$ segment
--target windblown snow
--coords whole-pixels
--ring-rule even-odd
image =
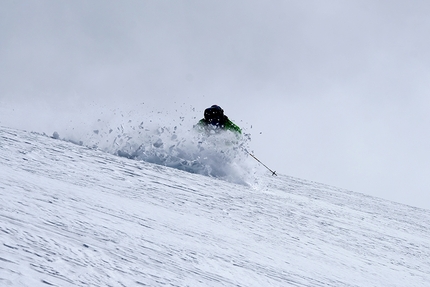
[[[364,286],[430,286],[430,211],[404,205],[285,175],[274,177],[264,172],[254,172],[260,167],[246,164],[246,154],[237,150],[233,153],[214,149],[219,143],[205,143],[194,137],[180,145],[171,130],[158,144],[151,143],[155,150],[148,150],[149,145],[138,142],[127,150],[125,145],[118,145],[114,151],[99,144],[94,148],[61,140],[61,133],[53,138],[45,135],[0,127],[0,286],[281,286]],[[232,177],[207,168],[215,164],[211,159],[226,154],[221,164],[236,174]],[[157,157],[151,161],[149,155]]]

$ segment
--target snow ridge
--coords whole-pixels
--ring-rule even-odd
[[[329,186],[282,175],[275,177],[264,175],[252,186],[234,183],[216,178],[117,156],[104,151],[77,145],[38,134],[0,127],[0,286],[355,286],[430,286],[430,211],[395,203]]]

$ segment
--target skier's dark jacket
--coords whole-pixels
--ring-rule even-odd
[[[224,130],[228,130],[239,133],[240,135],[242,132],[240,127],[239,127],[230,120],[229,120],[227,116],[224,116],[225,118],[223,121],[216,125],[212,125],[211,123],[204,119],[204,118],[199,121],[197,125],[202,128],[206,128],[209,126],[214,126],[211,128],[216,129],[218,128]]]
[[[221,107],[217,106],[218,105],[214,105],[206,109],[204,115],[205,117],[198,122],[197,127],[208,130],[229,130],[241,134],[242,132],[240,128],[235,124],[225,115]]]

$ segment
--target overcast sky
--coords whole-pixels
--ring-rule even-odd
[[[365,0],[349,1],[249,1],[101,1],[22,1],[2,0],[0,4],[0,125],[49,133],[62,128],[77,117],[92,122],[100,111],[108,112],[115,108],[140,110],[143,102],[152,109],[163,111],[185,106],[194,107],[196,111],[186,110],[187,116],[201,118],[205,108],[213,104],[221,105],[229,117],[252,136],[251,146],[258,158],[279,173],[298,177],[425,208],[430,209],[430,112],[430,39],[430,1]],[[142,107],[142,118],[146,111]]]

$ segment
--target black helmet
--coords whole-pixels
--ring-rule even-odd
[[[218,125],[223,122],[224,116],[224,112],[222,108],[217,105],[212,105],[211,107],[206,109],[204,112],[204,117],[206,121],[213,125]]]

